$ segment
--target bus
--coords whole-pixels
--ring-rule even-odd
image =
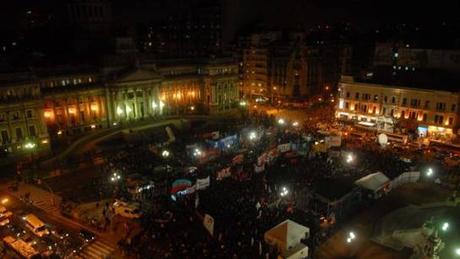
[[[37,217],[33,214],[29,214],[23,217],[24,222],[25,220],[26,226],[27,228],[33,232],[36,236],[41,237],[46,236],[44,235],[49,235],[49,231],[46,227],[44,223]]]
[[[394,143],[398,143],[407,144],[408,140],[408,135],[398,134],[394,133],[382,132],[383,133],[387,136],[388,142]]]
[[[40,256],[38,252],[29,244],[21,239],[17,239],[11,236],[7,236],[3,238],[3,242],[5,246],[6,247],[10,248],[11,251],[14,252],[14,256],[17,257],[28,259],[35,258],[40,258]]]

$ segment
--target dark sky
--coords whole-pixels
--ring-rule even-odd
[[[230,2],[235,8],[235,23],[244,24],[254,21],[258,21],[269,25],[286,27],[298,24],[309,25],[349,21],[359,26],[401,22],[408,23],[452,21],[458,22],[460,15],[460,0],[439,0],[435,1],[393,0],[378,1],[370,0],[224,0]],[[0,28],[12,28],[19,23],[27,8],[53,9],[57,3],[61,4],[67,0],[9,0],[4,2],[0,11]],[[123,15],[135,14],[134,18],[140,18],[136,13],[140,13],[144,16],[153,16],[162,12],[161,8],[165,2],[178,1],[193,1],[191,0],[113,0],[115,12],[119,9]]]

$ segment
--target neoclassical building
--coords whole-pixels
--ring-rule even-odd
[[[132,67],[100,68],[86,68],[85,71],[59,69],[43,71],[37,70],[32,73],[20,73],[24,80],[17,82],[18,76],[10,73],[1,75],[0,80],[1,93],[0,118],[1,148],[8,153],[26,149],[48,148],[51,140],[60,136],[81,134],[85,132],[132,122],[158,118],[162,116],[198,113],[216,113],[236,108],[239,100],[238,81],[238,67],[232,60],[218,59],[187,63],[182,61],[160,64],[141,64]]]

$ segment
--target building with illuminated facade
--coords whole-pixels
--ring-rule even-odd
[[[452,138],[458,133],[460,96],[459,92],[453,92],[430,89],[413,88],[409,87],[358,82],[354,81],[352,77],[347,77],[343,76],[339,86],[339,100],[336,112],[336,117],[341,119],[354,121],[358,124],[378,130],[393,132],[397,125],[407,125],[404,127],[410,127],[417,131],[420,136],[427,136],[431,138],[444,139]]]
[[[11,152],[37,145],[47,149],[52,140],[62,135],[77,135],[100,128],[105,128],[141,120],[155,119],[163,116],[193,113],[211,113],[227,111],[237,107],[239,99],[238,84],[238,66],[229,59],[213,59],[190,63],[178,61],[160,63],[143,63],[133,67],[113,68],[86,68],[82,70],[50,68],[45,71],[38,69],[33,72],[13,74],[2,74],[1,81],[0,128],[2,149]]]

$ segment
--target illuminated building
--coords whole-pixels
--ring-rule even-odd
[[[41,95],[40,88],[37,84],[30,82],[28,75],[20,74],[16,74],[0,75],[0,83],[1,87],[0,94],[0,145],[2,151],[11,152],[23,150],[26,143],[35,147],[48,149],[48,134],[45,125],[42,111],[43,103],[40,99]],[[14,81],[10,80],[14,77]]]
[[[26,141],[32,140],[38,143],[49,143],[48,135],[51,139],[68,135],[78,135],[88,131],[138,120],[155,119],[161,116],[186,114],[191,112],[210,113],[226,111],[239,107],[238,76],[237,65],[228,59],[198,60],[195,64],[182,63],[177,61],[173,64],[159,61],[159,65],[147,63],[128,69],[113,69],[106,73],[98,73],[98,68],[92,68],[93,73],[67,70],[63,72],[57,67],[43,71],[37,68],[34,73],[8,74],[0,74],[1,100],[0,109],[0,121],[1,147],[13,152]],[[25,77],[20,83],[17,79],[21,76]],[[1,80],[3,77],[9,80]]]
[[[420,135],[435,138],[449,138],[454,136],[457,132],[459,124],[459,114],[460,94],[446,91],[434,90],[387,85],[355,82],[352,77],[342,77],[339,87],[339,100],[336,110],[336,117],[341,119],[352,120],[363,125],[380,130],[389,131],[393,131],[398,121],[402,125],[413,124]]]

